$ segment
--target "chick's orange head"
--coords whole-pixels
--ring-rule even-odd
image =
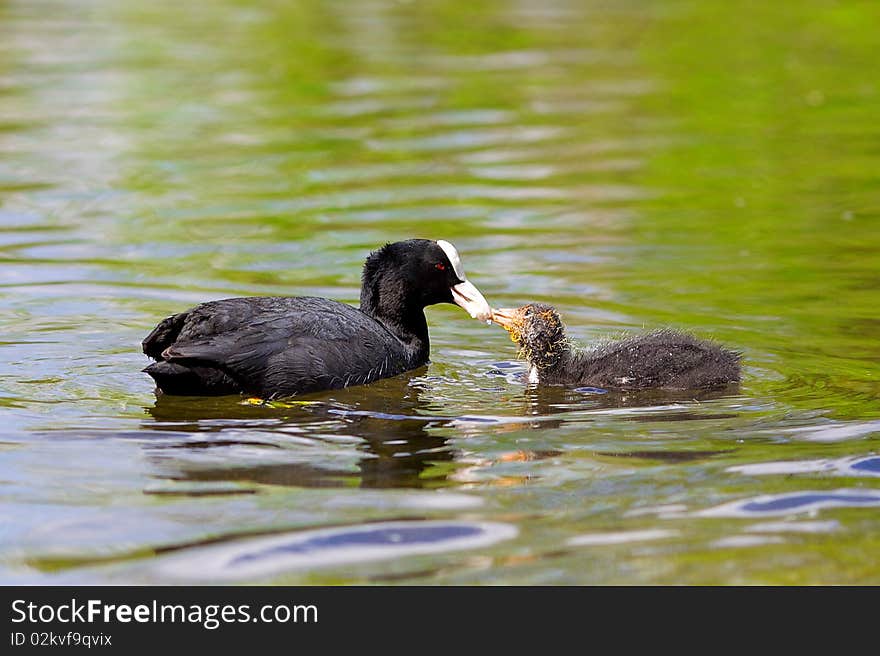
[[[527,306],[515,309],[493,309],[492,317],[492,321],[505,329],[513,342],[519,343],[525,321],[525,309]]]

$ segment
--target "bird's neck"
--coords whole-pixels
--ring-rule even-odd
[[[378,315],[374,317],[403,343],[413,364],[423,364],[429,360],[430,346],[427,323],[423,309],[419,308],[400,316],[391,317],[384,315]]]
[[[541,353],[532,352],[529,362],[528,381],[533,384],[540,383],[551,383],[563,376],[572,358],[573,353],[568,345],[558,344],[554,350]]]
[[[393,293],[377,294],[371,296],[362,294],[361,299],[361,310],[379,322],[402,342],[413,365],[425,364],[429,358],[430,346],[427,323],[423,306],[413,303]]]

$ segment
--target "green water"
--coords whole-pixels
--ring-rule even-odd
[[[880,584],[880,144],[879,5],[872,2],[731,3],[719,1],[369,2],[157,2],[5,0],[0,5],[0,576],[5,583],[169,583],[217,580],[200,565],[205,543],[221,550],[240,538],[391,521],[491,522],[508,528],[489,545],[420,553],[292,567],[282,564],[237,580],[274,583],[519,584]],[[745,373],[740,390],[722,396],[624,397],[561,389],[529,389],[504,331],[477,323],[453,305],[428,309],[433,362],[426,368],[370,386],[308,397],[309,405],[247,406],[239,399],[156,399],[138,343],[160,319],[203,301],[239,295],[320,295],[356,304],[362,260],[375,246],[409,237],[447,238],[458,247],[469,277],[496,308],[536,300],[556,304],[572,336],[585,344],[664,325],[689,330],[744,351]]]

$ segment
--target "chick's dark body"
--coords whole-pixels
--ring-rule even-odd
[[[720,387],[740,380],[739,354],[688,334],[670,330],[662,330],[613,342],[587,351],[567,351],[557,367],[542,372],[541,380],[551,384],[573,384],[610,389],[691,389]]]
[[[717,388],[740,381],[740,354],[707,340],[699,339],[689,334],[667,329],[613,341],[589,350],[576,349],[566,337],[564,325],[555,308],[546,304],[532,303],[517,309],[495,310],[494,320],[510,332],[530,366],[529,378],[533,382],[553,384],[597,387],[612,390],[677,389]]]

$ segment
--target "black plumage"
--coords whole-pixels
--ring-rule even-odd
[[[552,306],[534,303],[514,310],[495,310],[493,320],[506,328],[530,366],[529,376],[532,382],[585,386],[616,390],[717,388],[741,381],[740,354],[707,340],[703,340],[682,332],[665,329],[606,343],[591,350],[576,350],[566,336],[564,326],[557,312]]]
[[[333,300],[311,297],[245,297],[208,302],[162,320],[143,342],[143,352],[157,361],[144,369],[164,393],[183,395],[218,395],[244,392],[263,398],[277,398],[368,383],[427,364],[430,347],[424,307],[436,303],[457,303],[482,320],[489,317],[489,308],[482,296],[464,277],[457,254],[451,244],[426,240],[410,240],[387,245],[369,256],[364,266],[360,309]]]

